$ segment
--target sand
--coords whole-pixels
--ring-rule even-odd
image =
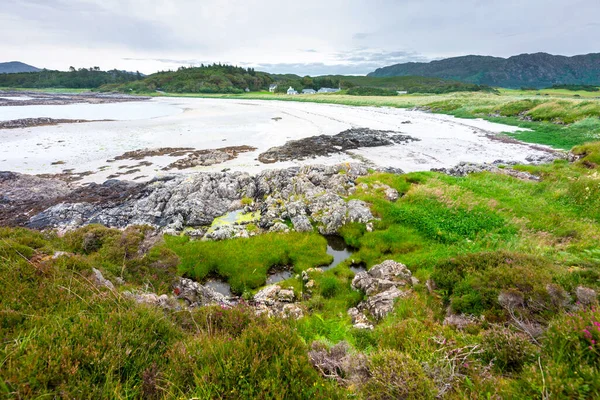
[[[517,128],[475,119],[458,119],[450,116],[390,108],[358,107],[311,103],[250,100],[180,98],[157,98],[149,101],[112,104],[76,104],[56,106],[28,106],[0,107],[0,120],[40,117],[113,121],[107,121],[5,130],[0,130],[0,169],[32,174],[91,171],[81,182],[103,182],[113,174],[133,171],[119,179],[148,180],[157,175],[229,169],[254,173],[262,170],[314,163],[332,164],[360,159],[381,167],[396,167],[408,172],[453,166],[461,161],[491,162],[499,159],[521,161],[528,155],[542,152],[527,145],[491,140],[487,135],[504,132],[515,132]],[[366,128],[398,131],[422,140],[406,144],[355,150],[348,154],[306,160],[263,164],[257,161],[258,155],[271,147],[282,145],[288,141],[322,134],[333,135],[350,128]],[[177,157],[161,156],[145,158],[153,165],[138,166],[139,160],[108,161],[126,152],[145,148],[180,147],[207,149],[243,145],[255,146],[257,151],[241,154],[236,159],[207,167],[166,171],[161,169],[174,161]]]

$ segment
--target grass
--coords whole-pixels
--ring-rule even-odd
[[[547,165],[514,167],[541,177],[535,182],[485,172],[458,178],[431,172],[403,174],[376,173],[360,178],[353,197],[367,202],[378,219],[369,230],[364,224],[347,224],[339,233],[356,251],[350,259],[368,268],[388,258],[406,264],[418,280],[408,297],[396,301],[394,310],[371,331],[355,330],[346,311],[365,298],[350,286],[354,276],[347,261],[325,272],[310,271],[311,289],[294,277],[281,284],[294,287],[306,316],[297,321],[256,316],[245,304],[231,309],[207,307],[189,311],[166,311],[133,303],[119,293],[130,290],[171,293],[173,278],[182,274],[201,280],[216,275],[226,279],[237,294],[248,294],[263,285],[270,269],[290,266],[296,273],[331,262],[324,237],[314,233],[273,233],[218,242],[191,241],[187,236],[166,236],[151,249],[142,250],[154,233],[147,227],[134,227],[121,231],[92,225],[63,235],[12,228],[0,228],[0,397],[17,398],[61,397],[70,398],[350,398],[439,397],[448,398],[596,398],[600,396],[600,317],[595,300],[580,300],[580,286],[600,291],[600,142],[592,141],[600,128],[595,101],[527,96],[515,91],[498,95],[397,96],[394,106],[427,105],[441,112],[470,117],[485,116],[488,120],[532,128],[514,137],[565,148],[578,144],[571,152],[580,158],[572,163],[562,160]],[[345,362],[368,370],[369,383],[349,379],[347,386],[322,377],[309,361],[308,353],[313,340],[331,346],[344,340],[351,346]],[[91,284],[91,267],[100,269],[108,279],[122,278],[126,282],[113,293]],[[448,312],[470,314],[471,322],[460,328],[443,323]],[[351,96],[332,94],[298,101],[344,102]],[[395,188],[401,196],[394,203],[386,200],[382,184]],[[518,322],[538,326],[545,334],[532,338]],[[382,105],[391,99],[353,98],[365,105]],[[292,99],[280,96],[250,94],[231,98]],[[68,252],[60,257],[51,257],[58,251]]]
[[[332,257],[326,253],[326,239],[317,234],[301,233],[294,232],[289,234],[270,233],[249,239],[236,239],[219,242],[190,241],[188,237],[166,236],[166,247],[179,256],[180,260],[179,268],[180,272],[200,281],[211,275],[217,275],[227,280],[235,293],[241,294],[245,291],[255,289],[265,284],[269,270],[279,267],[291,267],[298,273],[311,267],[326,265],[332,262]]]
[[[400,175],[375,173],[360,179],[361,186],[352,197],[366,200],[379,218],[371,232],[362,224],[349,224],[340,231],[347,242],[358,249],[351,257],[368,268],[388,258],[405,263],[421,283],[415,284],[409,297],[397,301],[394,310],[371,331],[355,330],[346,312],[365,297],[350,287],[354,274],[345,262],[328,271],[308,273],[314,282],[310,296],[298,302],[306,316],[298,321],[258,317],[246,305],[233,308],[207,307],[189,311],[166,311],[135,304],[117,293],[123,290],[151,290],[169,294],[174,275],[183,273],[201,279],[217,274],[227,279],[238,294],[263,286],[268,269],[289,264],[297,272],[330,262],[324,238],[314,233],[270,233],[250,238],[215,242],[190,241],[187,237],[169,236],[145,253],[139,250],[152,232],[148,227],[135,227],[121,232],[93,225],[64,235],[0,228],[0,392],[9,397],[142,398],[385,398],[415,393],[428,398],[444,392],[444,397],[535,398],[548,391],[556,398],[591,398],[599,396],[600,360],[592,331],[599,323],[596,309],[575,305],[578,285],[600,290],[600,179],[596,162],[600,157],[597,142],[573,149],[583,158],[572,164],[563,161],[548,165],[518,167],[541,177],[541,182],[523,181],[508,176],[483,173],[458,178],[430,172]],[[353,380],[347,387],[322,377],[308,359],[309,344],[318,340],[329,346],[346,340],[350,345],[349,362],[367,368],[372,378],[365,383]],[[517,300],[514,317],[549,328],[536,342],[515,327],[501,297]],[[100,268],[108,278],[123,277],[127,282],[114,293],[96,288],[90,281],[91,267]],[[485,317],[460,330],[443,323],[449,306],[451,310]],[[402,196],[394,203],[386,200],[380,184],[395,187]],[[283,284],[293,286],[298,295],[310,292],[294,277]],[[424,283],[431,278],[437,289],[429,293]],[[56,250],[70,252],[66,256],[51,258]]]

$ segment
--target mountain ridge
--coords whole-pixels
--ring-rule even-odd
[[[9,62],[0,63],[0,73],[14,73],[35,72],[39,72],[41,69],[24,63],[19,61],[11,61]]]
[[[427,63],[417,62],[398,64],[380,68],[366,75],[373,77],[405,76],[414,75],[458,80],[463,82],[511,88],[525,87],[534,87],[539,88],[551,86],[555,84],[571,84],[600,85],[600,53],[591,53],[583,55],[569,56],[554,55],[540,52],[530,54],[526,53],[505,58],[491,56],[469,55],[432,61]]]

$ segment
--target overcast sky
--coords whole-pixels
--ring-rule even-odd
[[[423,61],[467,54],[495,55],[505,57],[521,53],[548,52],[554,54],[571,55],[600,52],[600,0],[250,0],[0,0],[0,61],[20,61],[42,68],[67,70],[69,66],[81,67],[98,66],[104,69],[116,68],[147,73],[202,63],[225,62],[277,73],[318,74],[365,74],[379,67],[402,62]]]

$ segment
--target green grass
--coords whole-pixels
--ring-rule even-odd
[[[181,261],[179,267],[180,272],[200,281],[211,275],[217,275],[227,280],[234,292],[240,294],[247,290],[252,290],[264,285],[269,270],[276,267],[291,267],[298,273],[306,269],[331,263],[332,257],[326,253],[326,240],[318,234],[298,233],[294,232],[289,234],[270,233],[247,239],[235,239],[217,242],[190,241],[188,237],[177,237],[169,236],[165,237],[167,247],[178,255]]]
[[[445,398],[541,398],[547,390],[552,398],[597,398],[600,394],[600,316],[595,305],[576,304],[578,286],[600,290],[600,144],[596,141],[572,149],[580,158],[577,162],[558,161],[548,165],[515,167],[539,176],[541,181],[527,181],[487,172],[457,178],[433,172],[398,175],[377,172],[359,179],[360,186],[352,197],[367,201],[378,219],[370,230],[363,224],[347,224],[339,233],[357,250],[350,258],[368,268],[388,258],[405,263],[418,280],[407,297],[397,300],[393,311],[371,331],[355,330],[346,311],[366,298],[350,286],[354,275],[347,261],[325,272],[310,271],[311,289],[294,277],[281,284],[294,287],[305,316],[297,321],[258,316],[245,304],[234,308],[204,307],[193,310],[171,311],[136,304],[119,294],[127,289],[170,294],[174,277],[183,273],[201,280],[211,275],[223,276],[240,295],[263,285],[269,268],[290,265],[297,272],[330,262],[324,237],[313,233],[270,233],[249,238],[215,242],[193,241],[186,237],[169,236],[146,253],[139,251],[151,232],[146,226],[120,231],[93,225],[59,236],[54,233],[0,227],[0,396],[11,398],[243,398],[392,398],[408,391],[410,397],[433,396],[446,387]],[[351,379],[347,386],[321,376],[308,359],[310,344],[316,340],[329,347],[343,340],[351,344],[346,362],[367,369],[371,378],[365,383]],[[121,277],[127,282],[114,293],[91,284],[91,267],[100,268],[107,278]],[[444,323],[448,310],[483,317],[459,329]],[[514,320],[537,324],[546,332],[533,340]],[[393,203],[385,199],[381,183],[397,189],[402,196]],[[512,113],[521,113],[522,103],[505,108]],[[52,258],[56,250],[71,252],[64,257]],[[507,310],[505,298],[513,299],[513,308]]]

